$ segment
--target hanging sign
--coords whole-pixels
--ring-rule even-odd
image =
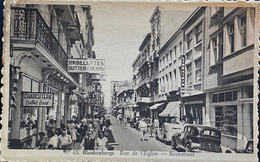
[[[71,58],[73,59],[68,59],[68,72],[71,73],[104,73],[105,71],[105,60],[103,59],[78,59]]]
[[[22,106],[25,107],[52,107],[53,105],[54,98],[54,94],[50,93],[36,92],[22,92]]]

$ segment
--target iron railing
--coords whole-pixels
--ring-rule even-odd
[[[12,11],[13,19],[14,22],[12,27],[10,28],[13,28],[13,32],[11,32],[11,37],[17,39],[28,41],[36,41],[40,43],[49,53],[63,68],[67,70],[67,64],[68,56],[59,42],[52,32],[51,30],[39,12],[38,9],[32,8],[26,8],[12,7]]]

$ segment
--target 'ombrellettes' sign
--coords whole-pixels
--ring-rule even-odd
[[[52,93],[34,92],[23,92],[22,95],[22,106],[27,107],[52,107],[53,105],[54,95]]]
[[[82,73],[86,72],[91,73],[104,73],[105,69],[105,60],[103,59],[68,59],[68,72],[71,73]]]

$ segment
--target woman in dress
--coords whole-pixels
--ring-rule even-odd
[[[97,143],[96,141],[97,146],[97,150],[107,150],[108,146],[108,139],[104,136],[103,132],[99,132],[98,136],[99,135],[99,137],[97,139]]]

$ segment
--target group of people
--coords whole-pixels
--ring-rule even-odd
[[[94,149],[103,150],[107,150],[108,146],[108,139],[107,139],[110,122],[104,117],[99,118],[84,118],[80,120],[75,119],[67,121],[66,126],[61,124],[61,128],[55,128],[54,121],[50,120],[46,125],[47,134],[43,132],[39,132],[39,138],[36,145],[36,148],[41,149],[51,149],[53,150],[58,149],[67,150],[71,149],[75,149],[75,143],[77,142],[81,143],[78,149],[91,150],[96,150]]]
[[[158,118],[154,119],[154,120],[153,124],[151,120],[152,119],[146,118],[147,119],[143,118],[139,121],[138,128],[139,132],[140,130],[141,136],[141,141],[145,141],[143,140],[147,137],[151,138],[149,137],[151,137],[159,131],[159,122]]]

